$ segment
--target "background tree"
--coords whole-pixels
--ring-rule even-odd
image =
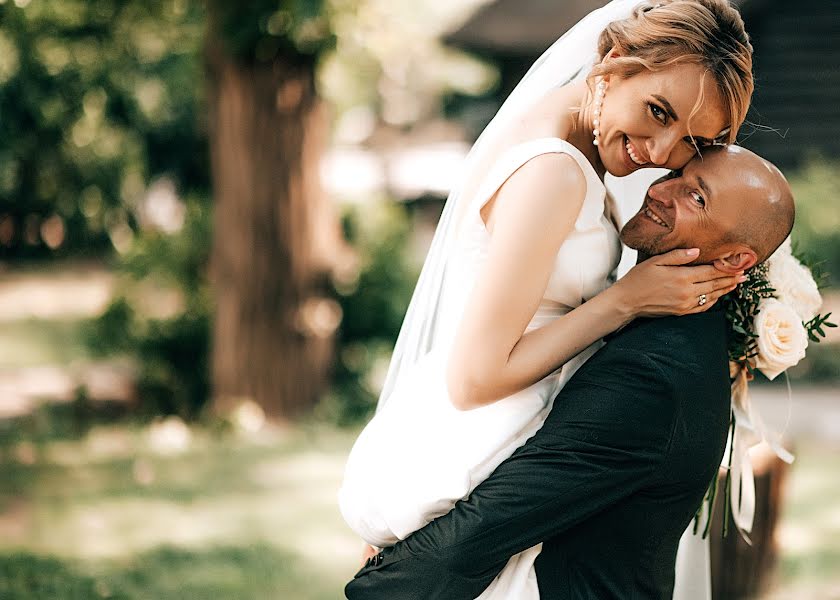
[[[327,129],[325,110],[315,94],[314,73],[320,53],[333,45],[328,19],[321,2],[259,1],[240,6],[220,1],[158,0],[151,2],[44,0],[0,4],[0,133],[7,142],[0,151],[0,259],[47,258],[85,254],[112,260],[122,276],[115,302],[91,332],[92,345],[103,353],[124,352],[139,358],[139,397],[149,411],[195,416],[207,400],[209,369],[222,411],[247,396],[276,416],[292,415],[313,404],[326,383],[333,333],[340,318],[336,303],[328,300],[329,272],[338,252],[338,224],[318,186],[318,162]],[[172,289],[181,300],[172,311],[159,311],[136,288]],[[150,200],[158,201],[162,194],[180,217],[162,226],[149,216]],[[216,236],[212,258],[213,289],[206,286],[211,210],[210,182],[215,186]],[[212,367],[206,354],[215,339]]]
[[[209,0],[206,45],[210,124],[209,133],[215,206],[214,237],[211,262],[216,311],[213,328],[212,379],[216,409],[224,413],[246,398],[256,401],[268,414],[278,417],[294,416],[314,404],[327,385],[334,333],[341,319],[339,305],[328,298],[331,271],[341,250],[338,222],[319,184],[319,160],[326,142],[326,114],[315,88],[315,71],[319,53],[332,45],[332,34],[320,0],[260,0],[242,4],[219,0]]]

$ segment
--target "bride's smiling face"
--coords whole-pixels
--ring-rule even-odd
[[[727,116],[713,77],[696,64],[677,64],[656,72],[645,70],[628,78],[610,75],[599,121],[599,139],[598,154],[606,170],[616,176],[625,176],[641,168],[660,167],[674,170],[684,167],[696,153],[696,149],[711,145],[728,127]],[[702,92],[703,101],[693,116],[689,119]]]

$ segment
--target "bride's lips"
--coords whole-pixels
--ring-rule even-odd
[[[623,137],[624,142],[624,146],[623,150],[625,163],[633,170],[646,166],[650,162],[633,143],[629,139],[625,134]]]

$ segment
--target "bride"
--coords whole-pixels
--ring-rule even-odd
[[[616,0],[584,18],[545,53],[513,92],[471,150],[461,180],[450,195],[397,342],[377,413],[360,435],[349,456],[339,500],[344,519],[369,545],[390,546],[449,510],[540,428],[556,394],[577,368],[599,348],[603,337],[637,318],[704,311],[737,285],[740,278],[724,277],[710,266],[687,266],[698,255],[691,249],[680,250],[640,263],[618,282],[612,283],[621,252],[614,207],[603,183],[605,173],[621,177],[645,168],[681,169],[703,146],[733,142],[747,110],[753,87],[751,47],[739,15],[725,0],[661,0],[655,4],[633,0]],[[514,557],[480,598],[539,598],[532,565],[540,546]]]

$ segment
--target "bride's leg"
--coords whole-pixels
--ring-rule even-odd
[[[523,600],[539,600],[539,593],[534,564],[542,548],[542,544],[537,545],[514,556],[510,559],[502,571],[476,600],[508,600],[512,599]]]
[[[701,535],[693,535],[693,521],[684,533],[680,541],[675,568],[675,583],[673,600],[711,600],[711,578],[710,567],[709,538],[703,539]]]

